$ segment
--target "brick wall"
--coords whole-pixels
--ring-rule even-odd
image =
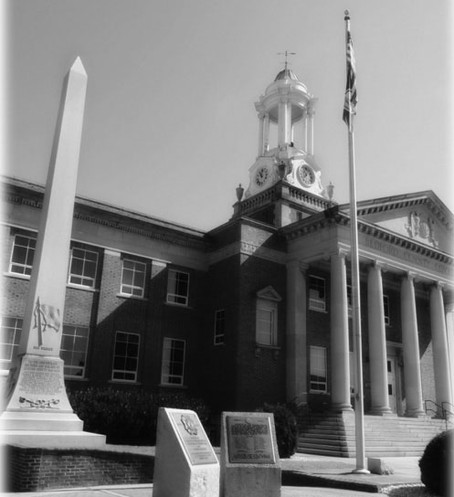
[[[285,402],[286,395],[285,382],[285,354],[286,318],[286,266],[256,257],[243,256],[240,279],[238,283],[239,289],[239,314],[237,364],[237,391],[236,398],[237,408],[244,409],[254,409],[262,406],[264,402],[272,403]],[[278,303],[277,348],[268,348],[264,346],[256,346],[256,310],[257,292],[269,286],[272,287],[283,300]]]
[[[26,448],[14,446],[7,446],[4,453],[6,464],[5,471],[6,478],[4,491],[15,492],[25,492],[61,488],[119,484],[139,484],[152,482],[154,463],[154,457],[128,453],[108,452],[93,450],[67,450],[32,448]]]

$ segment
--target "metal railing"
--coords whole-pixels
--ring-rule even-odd
[[[433,412],[435,416],[445,420],[446,429],[448,429],[449,422],[451,422],[454,417],[454,405],[449,402],[445,401],[439,404],[427,398],[424,402],[424,408],[426,413]]]

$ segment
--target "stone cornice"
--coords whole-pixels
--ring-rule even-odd
[[[205,239],[205,232],[138,213],[81,197],[76,195],[74,214],[74,219],[95,224],[157,240],[205,251],[207,247]],[[33,208],[42,209],[44,191],[44,187],[12,178],[6,178],[4,192],[4,200],[10,203],[22,205]]]
[[[278,181],[276,184],[269,188],[235,204],[235,212],[234,217],[247,216],[265,207],[270,205],[279,200],[284,200],[299,207],[304,206],[309,212],[319,212],[328,208],[332,203],[328,200],[317,195],[307,192],[296,187],[285,181]]]

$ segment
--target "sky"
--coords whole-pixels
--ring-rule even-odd
[[[4,174],[45,185],[64,78],[77,56],[81,57],[89,78],[76,194],[202,230],[209,230],[230,220],[236,199],[235,187],[249,184],[248,170],[255,161],[258,148],[258,120],[254,105],[284,65],[283,51],[297,52],[289,58],[289,66],[317,99],[315,119],[315,158],[322,172],[322,184],[334,183],[334,199],[341,203],[349,201],[347,128],[341,118],[345,86],[345,36],[344,9],[350,9],[352,34],[357,66],[358,107],[355,123],[355,145],[357,196],[359,200],[431,189],[454,212],[452,131],[453,125],[451,25],[453,19],[449,0],[216,0],[6,0],[5,7],[4,74]]]

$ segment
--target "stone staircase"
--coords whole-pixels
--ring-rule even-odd
[[[427,416],[420,418],[409,418],[393,416],[382,416],[364,415],[365,446],[366,457],[378,457],[421,456],[427,444],[433,437],[447,428],[446,421],[441,419],[434,419]],[[353,412],[335,413],[311,413],[300,420],[299,434],[297,451],[302,453],[342,457],[355,457],[356,453],[355,444],[355,417]],[[448,428],[452,428],[451,424]]]

